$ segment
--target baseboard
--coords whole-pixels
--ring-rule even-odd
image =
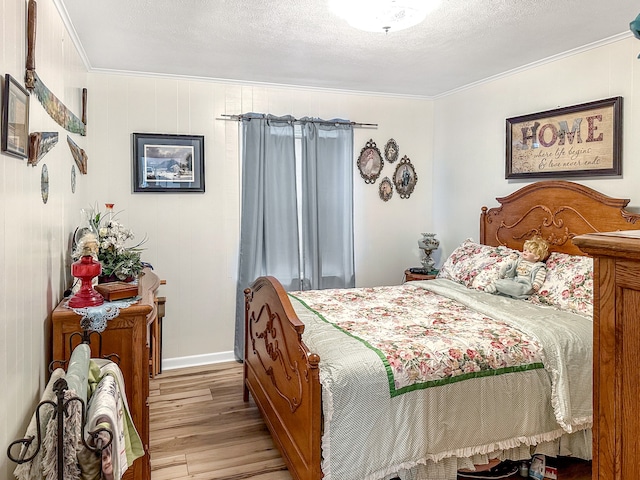
[[[205,365],[232,361],[236,361],[235,356],[233,351],[226,352],[222,352],[209,354],[163,359],[162,362],[162,370],[171,370],[181,368]]]

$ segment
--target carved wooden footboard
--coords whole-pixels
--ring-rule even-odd
[[[250,391],[274,439],[284,458],[290,473],[297,480],[319,480],[322,476],[320,464],[321,452],[321,388],[319,380],[319,356],[308,351],[301,338],[305,326],[297,317],[286,293],[275,277],[260,277],[245,292],[245,323],[244,398],[246,402]]]

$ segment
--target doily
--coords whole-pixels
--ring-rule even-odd
[[[106,329],[107,321],[117,317],[120,313],[120,309],[127,308],[140,300],[140,297],[133,298],[108,302],[105,301],[102,305],[89,307],[77,308],[72,308],[67,305],[65,305],[83,318],[79,321],[82,329],[98,332],[102,332]]]

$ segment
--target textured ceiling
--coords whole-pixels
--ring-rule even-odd
[[[555,56],[595,43],[614,40],[630,34],[629,23],[640,13],[640,4],[633,0],[447,0],[421,24],[410,29],[386,34],[356,31],[330,11],[325,0],[53,0],[73,29],[72,34],[90,70],[167,74],[202,78],[432,97]]]

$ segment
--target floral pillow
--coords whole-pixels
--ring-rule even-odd
[[[438,273],[438,278],[445,278],[461,284],[473,289],[482,290],[490,283],[498,278],[501,264],[517,251],[502,246],[496,247],[475,243],[471,239],[467,239],[448,257]]]
[[[557,252],[552,252],[546,262],[547,270],[547,276],[540,290],[527,299],[534,303],[553,306],[557,308],[590,317],[593,315],[593,261],[592,257],[571,255]]]

